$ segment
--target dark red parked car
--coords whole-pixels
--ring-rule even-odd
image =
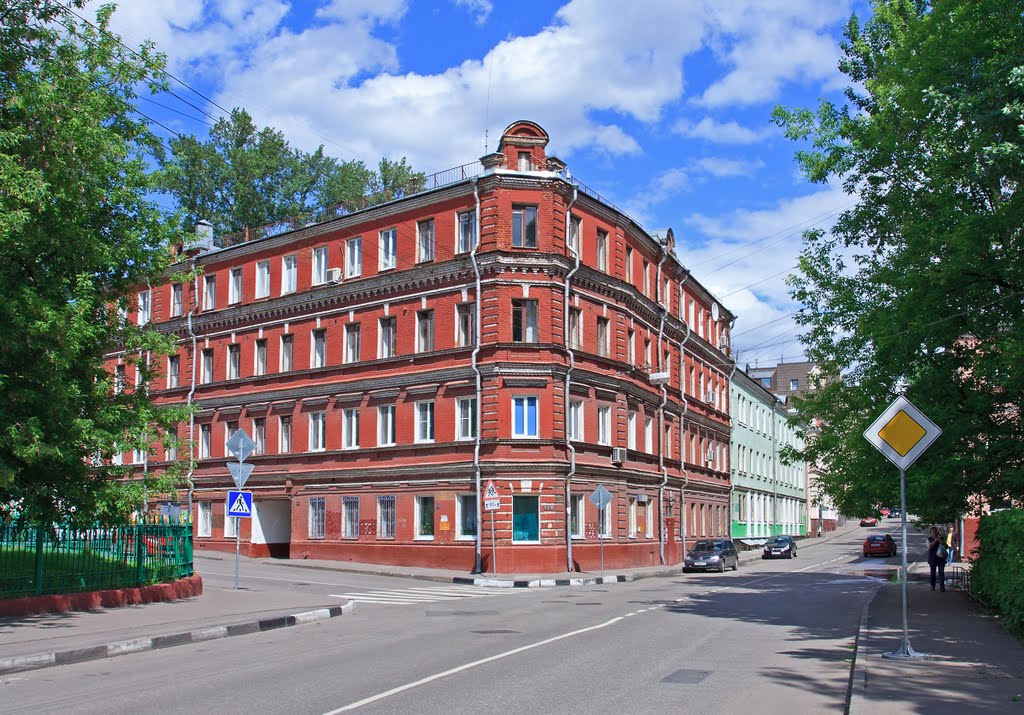
[[[865,517],[860,520],[860,527],[869,526],[877,526],[879,520],[875,517]]]
[[[863,544],[863,553],[864,557],[873,556],[884,556],[888,557],[897,555],[897,546],[893,538],[887,534],[874,534],[867,537]]]

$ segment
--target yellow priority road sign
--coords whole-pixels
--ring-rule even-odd
[[[864,437],[900,469],[905,471],[941,434],[942,430],[930,420],[906,398],[901,396],[896,399],[872,424],[864,433]]]

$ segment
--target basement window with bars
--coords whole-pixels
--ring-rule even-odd
[[[323,539],[325,536],[325,526],[326,510],[324,497],[315,497],[309,499],[308,531],[310,539]]]
[[[342,498],[342,539],[357,539],[359,536],[359,497],[353,496],[348,496]]]

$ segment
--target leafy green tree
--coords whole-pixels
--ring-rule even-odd
[[[872,17],[862,24],[855,16],[848,23],[840,68],[851,80],[843,105],[822,101],[817,110],[777,108],[774,117],[790,138],[806,143],[796,156],[810,181],[838,180],[857,203],[843,213],[831,231],[806,233],[799,274],[793,278],[794,297],[807,307],[800,315],[808,357],[844,379],[813,392],[800,405],[804,414],[822,419],[822,433],[808,445],[804,456],[824,466],[823,488],[846,513],[867,513],[876,505],[897,502],[899,482],[894,468],[866,442],[861,433],[896,395],[902,392],[945,431],[908,473],[908,508],[928,520],[945,520],[970,509],[973,494],[992,500],[1024,499],[1024,473],[1020,408],[1024,382],[1024,176],[1024,18],[1019,0],[874,0]]]
[[[245,110],[237,108],[215,123],[205,141],[189,134],[170,141],[171,152],[161,160],[160,187],[175,198],[185,214],[184,219],[190,226],[200,219],[211,221],[217,234],[234,233],[247,227],[254,228],[341,204],[350,210],[400,197],[418,190],[424,180],[403,159],[397,162],[382,159],[376,173],[358,161],[340,161],[325,154],[322,145],[310,153],[291,147],[281,132],[270,128],[259,129]]]
[[[158,88],[153,79],[164,63],[151,44],[129,53],[107,29],[112,7],[100,9],[96,26],[81,22],[61,3],[49,0],[16,0],[0,9],[0,335],[0,388],[4,399],[0,417],[0,517],[14,513],[40,520],[60,520],[73,516],[114,520],[143,505],[146,485],[112,478],[122,473],[116,466],[93,466],[94,457],[109,459],[116,452],[146,447],[175,416],[154,407],[144,389],[150,375],[146,357],[167,348],[167,339],[147,328],[125,324],[113,306],[127,306],[135,291],[167,266],[172,233],[150,197],[153,188],[146,168],[161,146],[135,108],[137,87]],[[104,353],[119,345],[144,369],[141,387],[113,395],[111,375],[104,369]],[[85,2],[75,0],[69,7],[81,8]]]

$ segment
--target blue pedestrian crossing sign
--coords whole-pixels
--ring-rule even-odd
[[[239,518],[252,518],[252,502],[253,494],[249,491],[238,491],[233,490],[228,491],[227,504],[227,516]]]

